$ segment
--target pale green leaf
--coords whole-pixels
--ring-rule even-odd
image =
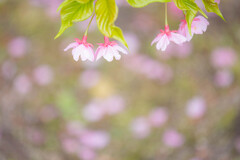
[[[96,17],[97,24],[99,29],[103,35],[108,37],[113,38],[119,41],[125,45],[126,47],[127,45],[127,44],[122,33],[121,29],[114,25],[118,15],[118,8],[115,2],[115,0],[97,0],[96,3],[95,7]]]
[[[94,6],[93,1],[95,0],[90,0],[89,2],[85,3],[80,3],[74,0],[69,0],[64,2],[62,2],[66,4],[61,7],[61,18],[62,24],[58,34],[56,35],[55,39],[59,37],[65,30],[73,25],[73,22],[78,22],[83,21],[89,18],[93,13]]]
[[[163,3],[167,2],[171,2],[171,0],[127,0],[128,3],[133,7],[139,8],[144,7],[151,3],[158,2],[163,2]]]
[[[215,2],[215,0],[202,0],[205,6],[207,12],[213,12],[217,14],[219,16],[224,20],[225,20],[220,10],[219,11],[218,3]]]

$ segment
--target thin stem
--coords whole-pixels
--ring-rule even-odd
[[[84,36],[87,36],[88,32],[89,29],[92,21],[95,15],[95,14],[94,12],[89,23],[85,32]]]
[[[165,26],[168,26],[168,22],[167,9],[167,3],[165,3]]]

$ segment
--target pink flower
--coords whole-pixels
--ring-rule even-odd
[[[215,84],[217,87],[226,88],[224,87],[229,87],[232,83],[234,79],[234,77],[232,73],[230,71],[226,70],[222,70],[220,71],[219,71],[215,74],[214,79]]]
[[[8,44],[8,51],[11,56],[15,58],[19,58],[24,56],[26,54],[28,45],[27,40],[23,37],[18,37],[14,39]]]
[[[186,40],[187,39],[183,36],[175,32],[178,32],[176,31],[171,31],[169,30],[169,26],[165,26],[165,32],[164,30],[160,30],[161,33],[152,41],[151,45],[152,45],[157,42],[156,48],[159,50],[165,51],[167,47],[170,43],[170,41],[172,41],[176,43],[177,44],[181,44],[185,42]]]
[[[149,118],[150,124],[154,127],[159,127],[163,125],[168,119],[168,114],[166,110],[167,109],[165,109],[161,107],[154,109],[150,114],[148,118]]]
[[[90,131],[86,131],[81,135],[79,141],[80,139],[81,144],[83,144],[83,145],[88,147],[92,149],[102,149],[106,147],[109,143],[110,141],[110,137],[108,133],[103,131],[92,131],[88,130]]]
[[[178,32],[178,33],[186,37],[187,41],[190,41],[192,38],[194,34],[203,34],[207,29],[208,24],[209,26],[209,22],[202,16],[197,16],[193,21],[191,27],[191,31],[192,35],[190,35],[188,28],[188,26],[186,20],[182,20],[181,24],[180,22],[180,26]]]
[[[231,67],[235,64],[237,59],[236,54],[234,50],[230,48],[219,48],[215,50],[214,50],[211,56],[211,62],[214,67],[219,68],[227,68]]]
[[[206,110],[206,106],[205,101],[202,97],[194,97],[194,98],[190,100],[187,104],[186,112],[189,117],[195,119],[201,118],[204,114]]]
[[[46,65],[42,65],[40,66],[35,69],[34,68],[33,75],[34,79],[36,82],[37,83],[42,86],[46,85],[52,82],[53,78],[53,72],[51,68],[49,67],[51,66]]]
[[[32,83],[28,76],[24,74],[23,74],[19,76],[14,80],[14,87],[17,92],[21,94],[27,94],[32,88]]]
[[[163,136],[163,140],[164,144],[168,146],[168,147],[175,148],[182,146],[184,142],[184,137],[179,133],[175,130],[171,129],[170,129],[166,131]]]
[[[150,133],[151,132],[151,128],[149,123],[147,119],[144,117],[138,117],[140,118],[136,118],[132,123],[131,126],[131,130],[134,136],[139,139],[143,139],[147,137]]]
[[[215,0],[215,2],[219,4],[220,2],[220,0]]]
[[[81,147],[81,148],[78,152],[77,154],[78,156],[81,160],[92,160],[96,159],[96,155],[95,151],[86,147]]]
[[[88,60],[90,61],[94,61],[94,52],[92,48],[94,46],[90,43],[87,43],[87,36],[83,36],[83,38],[84,39],[80,40],[76,38],[76,42],[70,44],[63,50],[66,51],[72,48],[73,48],[72,53],[73,57],[75,61],[78,61],[80,56],[81,56],[81,60],[84,61]]]
[[[120,52],[125,53],[123,54],[128,54],[126,50],[121,47],[114,41],[109,41],[109,38],[105,36],[104,39],[105,43],[103,44],[98,44],[100,45],[97,50],[96,53],[96,60],[100,59],[103,56],[107,61],[111,62],[113,59],[114,56],[116,60],[120,60],[121,56],[119,53]]]

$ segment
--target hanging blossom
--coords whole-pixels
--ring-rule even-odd
[[[94,60],[94,52],[92,48],[93,48],[93,45],[91,43],[87,43],[87,36],[83,36],[82,40],[80,40],[76,38],[75,40],[76,42],[70,44],[63,50],[66,51],[73,48],[72,52],[73,58],[76,61],[80,60],[79,59],[80,56],[81,58],[81,60],[84,61],[88,60],[93,62]]]
[[[165,51],[167,47],[170,43],[170,41],[172,41],[177,44],[181,44],[185,42],[186,40],[186,38],[184,36],[177,33],[176,32],[178,31],[172,31],[170,30],[168,25],[165,25],[165,30],[160,30],[161,33],[152,41],[151,45],[154,45],[152,44],[157,43],[156,46],[157,49],[160,50]]]
[[[98,48],[97,48],[95,56],[96,56],[96,60],[98,60],[102,57],[106,59],[109,63],[110,62],[113,60],[114,57],[116,60],[120,60],[121,56],[119,53],[120,52],[122,52],[124,54],[128,54],[128,53],[125,49],[121,47],[114,41],[109,41],[109,38],[105,36],[104,39],[105,42],[104,43],[100,43]]]
[[[182,20],[179,27],[178,33],[186,37],[187,41],[190,41],[192,38],[194,34],[203,34],[207,29],[208,24],[209,26],[209,22],[202,16],[197,16],[193,21],[191,25],[191,31],[192,35],[190,35],[188,28],[188,26],[186,20]]]

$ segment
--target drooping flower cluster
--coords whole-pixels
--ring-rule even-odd
[[[202,16],[197,16],[193,21],[191,25],[191,33],[189,32],[188,27],[186,20],[182,20],[179,27],[178,31],[172,31],[170,30],[168,25],[165,25],[165,30],[160,30],[161,33],[152,41],[152,46],[154,43],[158,43],[156,45],[157,50],[160,50],[165,51],[167,47],[170,43],[172,41],[177,44],[179,45],[185,43],[183,42],[189,41],[191,40],[194,34],[203,34],[207,29],[208,24],[209,26],[209,22]]]
[[[105,42],[104,43],[100,43],[95,53],[94,53],[92,44],[87,42],[87,36],[83,36],[83,38],[84,39],[80,40],[76,38],[76,42],[70,44],[63,50],[66,51],[70,49],[73,49],[72,52],[73,57],[75,61],[79,61],[79,57],[81,57],[81,60],[84,61],[88,60],[92,62],[95,61],[99,60],[102,57],[108,61],[109,62],[113,61],[113,58],[117,59],[115,60],[120,60],[121,56],[119,53],[120,52],[125,53],[123,54],[128,54],[128,53],[125,49],[121,47],[114,41],[109,41],[109,38],[105,36],[104,39]]]

